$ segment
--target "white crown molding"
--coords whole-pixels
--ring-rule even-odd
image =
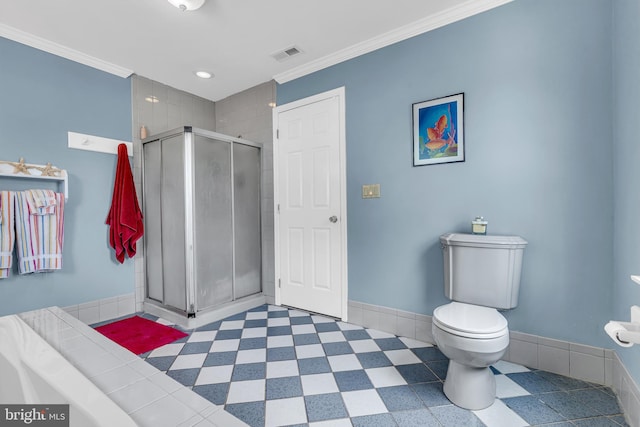
[[[285,83],[342,62],[387,46],[436,29],[505,4],[514,0],[470,0],[460,5],[447,9],[437,14],[427,17],[405,26],[388,32],[376,37],[354,45],[334,53],[273,76],[277,83]]]
[[[100,70],[123,78],[129,77],[133,71],[102,60],[56,43],[31,34],[0,23],[0,36],[61,57],[62,57]]]

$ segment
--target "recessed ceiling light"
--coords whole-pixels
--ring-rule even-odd
[[[210,73],[205,71],[197,71],[195,72],[196,76],[197,76],[203,79],[208,79],[214,76]]]
[[[157,97],[153,96],[149,96],[145,98],[145,101],[152,103],[159,103],[160,101]]]

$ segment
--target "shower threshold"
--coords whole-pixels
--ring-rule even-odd
[[[185,329],[193,329],[225,318],[240,312],[246,311],[270,302],[264,294],[258,293],[212,308],[208,310],[199,312],[193,317],[187,317],[186,313],[177,312],[164,306],[153,300],[146,299],[143,305],[144,312],[160,317],[176,324]]]

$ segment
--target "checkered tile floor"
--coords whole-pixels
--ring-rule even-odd
[[[463,410],[451,404],[441,390],[449,361],[432,345],[296,310],[264,305],[188,332],[188,337],[141,355],[146,361],[217,405],[224,405],[225,409],[251,426],[279,426],[290,425],[313,426],[463,426],[512,427],[533,425],[574,426],[627,426],[613,394],[609,388],[501,361],[492,367],[496,377],[498,399],[492,407],[479,411]],[[143,316],[167,324],[162,320],[145,314]]]

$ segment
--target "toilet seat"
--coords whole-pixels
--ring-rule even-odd
[[[433,323],[441,329],[452,334],[464,337],[478,339],[487,339],[500,337],[508,333],[508,321],[494,308],[456,302],[451,303],[438,307],[434,310],[433,317]]]

